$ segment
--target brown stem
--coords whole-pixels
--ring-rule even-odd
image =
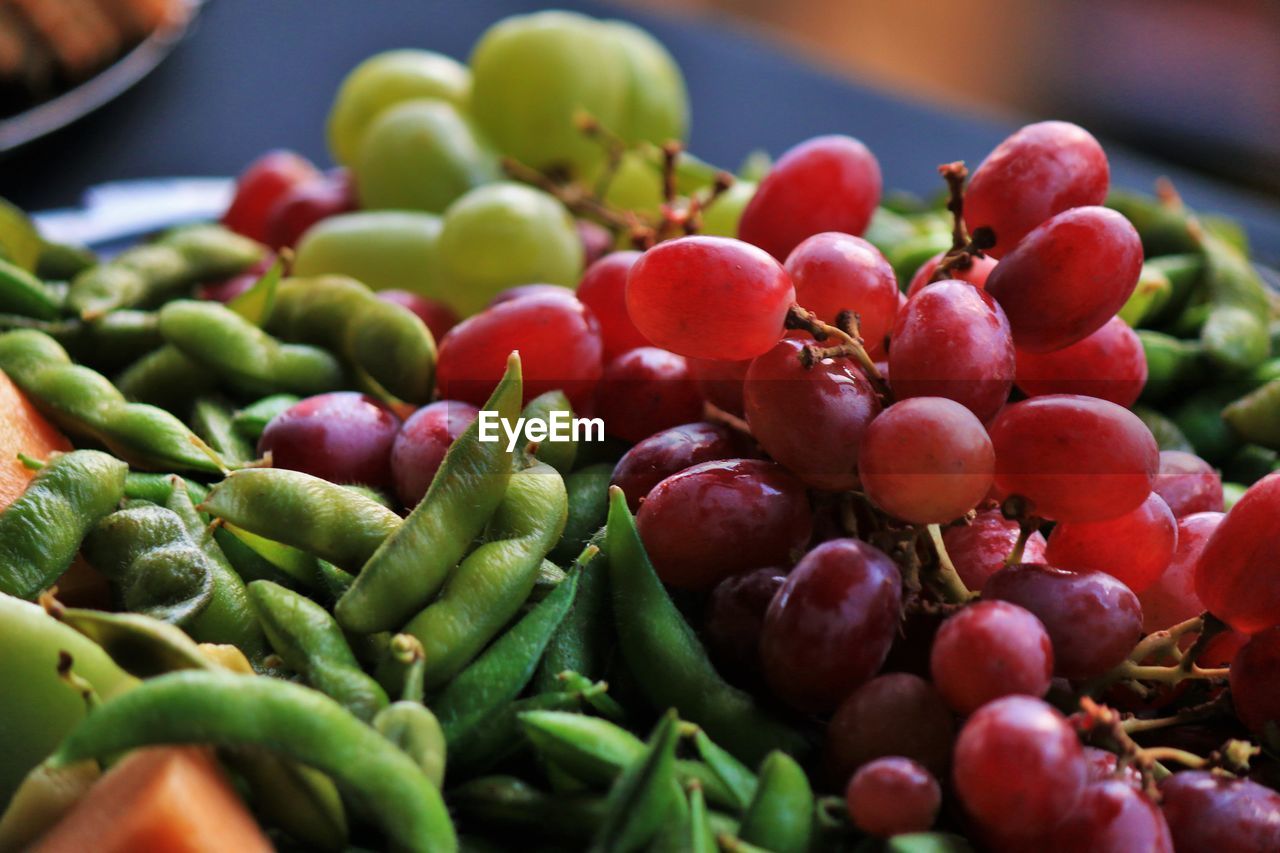
[[[854,334],[819,319],[817,315],[794,303],[789,309],[785,322],[785,329],[808,331],[818,343],[833,338],[840,342],[837,346],[827,348],[808,346],[802,351],[802,359],[808,368],[825,357],[849,357],[857,362],[887,406],[892,400],[892,393],[888,384],[865,349],[861,336],[857,332],[855,319]]]
[[[938,281],[950,278],[953,272],[967,270],[972,266],[975,257],[982,257],[985,250],[989,249],[995,244],[995,237],[989,228],[981,228],[969,236],[963,219],[964,197],[964,188],[968,175],[967,169],[961,160],[937,167],[948,186],[948,197],[947,208],[953,217],[952,246],[941,260],[931,276],[931,281]]]

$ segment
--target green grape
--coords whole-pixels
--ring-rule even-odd
[[[582,271],[583,250],[572,216],[557,199],[530,186],[509,182],[499,182],[478,187],[457,200],[445,213],[439,248],[440,259],[449,282],[448,291],[439,296],[464,315],[480,311],[501,290],[518,284],[545,283],[574,287]]]
[[[610,20],[601,24],[621,48],[621,55],[628,65],[629,84],[625,111],[621,125],[613,130],[625,139],[632,141],[646,140],[657,143],[685,138],[688,124],[688,100],[683,77],[675,61],[662,45],[647,32],[627,22]]]
[[[628,210],[651,216],[659,215],[663,199],[663,179],[660,167],[643,152],[633,150],[624,154],[604,193],[604,201],[614,209]]]
[[[739,221],[746,206],[755,193],[758,184],[750,181],[738,180],[707,207],[702,217],[701,234],[726,237],[736,237]]]
[[[495,154],[477,134],[469,121],[452,104],[434,99],[418,99],[398,104],[383,111],[366,130],[353,168],[358,196],[364,209],[424,210],[439,213],[470,188],[498,179],[501,171]]]
[[[430,298],[444,298],[445,284],[437,249],[442,226],[441,217],[430,213],[407,211],[361,211],[326,218],[308,230],[296,249],[294,275],[307,276],[333,273],[350,276],[375,289],[405,289]]]
[[[327,129],[330,152],[339,164],[351,166],[357,158],[360,142],[366,129],[383,110],[401,101],[423,97],[442,99],[465,111],[470,97],[471,77],[467,68],[449,57],[430,51],[411,49],[402,49],[379,53],[363,61],[345,77],[339,88],[329,115]]]

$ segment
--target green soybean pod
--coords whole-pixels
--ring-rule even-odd
[[[512,460],[502,441],[481,442],[478,419],[450,447],[426,494],[396,531],[389,535],[370,558],[351,587],[336,604],[335,613],[342,627],[360,634],[396,629],[427,604],[482,530],[504,496],[511,476]],[[518,415],[523,386],[518,354],[511,354],[505,375],[483,408],[512,423]]]
[[[171,498],[174,486],[173,475],[162,473],[129,471],[125,477],[124,494],[125,498],[145,500],[158,505],[165,505]],[[200,501],[207,493],[208,487],[194,481],[183,479],[187,489],[193,501]]]
[[[291,546],[257,535],[228,522],[223,521],[219,529],[225,531],[245,546],[274,571],[286,577],[291,583],[280,582],[286,586],[295,585],[308,589],[316,589],[321,586],[315,557]]]
[[[565,476],[565,484],[568,496],[568,513],[564,533],[551,553],[551,559],[559,561],[569,560],[576,556],[598,530],[604,525],[608,510],[608,488],[614,466],[607,463],[599,463],[573,471]]]
[[[555,632],[540,663],[534,684],[538,691],[553,691],[562,689],[559,676],[566,671],[572,671],[590,679],[599,678],[604,675],[614,644],[613,630],[610,624],[608,568],[599,548],[588,545],[592,550],[586,559],[577,561],[580,568],[579,589],[571,610]]]
[[[128,365],[116,378],[115,383],[120,392],[131,401],[152,405],[177,413],[183,413],[190,409],[198,396],[213,392],[217,385],[217,377],[173,346],[161,346]]]
[[[615,625],[622,655],[645,695],[655,707],[674,707],[687,719],[694,722],[741,760],[755,761],[774,748],[801,755],[808,746],[800,734],[761,709],[750,695],[724,681],[711,663],[701,643],[669,597],[649,562],[621,489],[612,488],[605,548],[610,577]]]
[[[43,590],[51,586],[70,565],[84,538],[93,527],[113,510],[123,496],[127,467],[124,462],[99,451],[81,450],[60,455],[38,471],[24,492],[0,513],[0,592],[32,600]]]
[[[56,768],[89,759],[102,759],[134,748],[165,743],[208,743],[220,746],[262,746],[325,773],[374,817],[396,848],[426,853],[457,850],[456,834],[438,790],[398,748],[322,693],[278,679],[201,671],[185,671],[158,676],[100,705],[66,738],[48,762]]]
[[[299,594],[267,581],[254,581],[249,588],[249,599],[272,647],[288,667],[303,675],[311,686],[332,698],[358,718],[369,721],[389,703],[382,687],[362,670],[337,624],[324,608]]]
[[[1198,341],[1186,341],[1164,333],[1146,329],[1139,329],[1136,333],[1143,348],[1148,368],[1148,379],[1141,394],[1144,400],[1160,400],[1174,395],[1185,396],[1188,387],[1197,384],[1203,376],[1202,347]]]
[[[250,462],[256,457],[253,446],[239,433],[232,428],[232,409],[222,400],[211,397],[201,397],[195,401],[189,420],[193,431],[198,435],[227,462],[232,465]]]
[[[56,320],[60,315],[60,301],[39,277],[0,256],[0,312],[11,313],[43,320]]]
[[[551,795],[513,776],[488,776],[471,780],[451,790],[451,803],[463,817],[483,825],[586,842],[592,838],[604,818],[607,803],[603,797],[575,795]]]
[[[1145,255],[1149,257],[1196,252],[1200,248],[1190,228],[1188,211],[1179,203],[1168,203],[1148,195],[1127,190],[1112,190],[1105,201],[1106,205],[1124,215],[1134,226],[1141,238]]]
[[[1170,283],[1170,290],[1163,303],[1145,318],[1146,325],[1162,327],[1180,312],[1201,290],[1206,260],[1200,251],[1146,258],[1143,269],[1157,275],[1162,275]]]
[[[1158,447],[1161,451],[1174,450],[1195,453],[1194,447],[1178,426],[1170,418],[1150,407],[1136,404],[1132,409],[1133,413],[1139,417],[1151,432],[1157,443]]]
[[[789,755],[776,751],[767,756],[761,766],[756,794],[744,813],[739,832],[742,841],[778,853],[805,853],[808,849],[813,830],[815,799],[808,779],[803,769]]]
[[[1230,370],[1246,371],[1265,361],[1270,354],[1270,338],[1268,326],[1270,318],[1270,303],[1264,284],[1244,255],[1212,234],[1206,234],[1202,240],[1206,262],[1205,283],[1211,309],[1200,334],[1207,355],[1213,361]]]
[[[496,510],[486,532],[486,541],[469,554],[448,577],[439,597],[405,625],[404,632],[417,637],[426,651],[425,681],[430,690],[447,682],[474,658],[516,613],[529,596],[545,555],[561,536],[566,516],[566,491],[560,475],[548,465],[537,463],[512,475],[505,495]]]
[[[672,710],[662,717],[650,737],[643,753],[634,760],[617,780],[610,791],[606,813],[597,834],[594,847],[599,850],[630,851],[644,849],[681,805],[685,804],[676,777],[675,749],[679,739],[678,719]]]
[[[1243,440],[1275,450],[1280,449],[1280,378],[1271,381],[1223,408],[1222,417]]]
[[[449,741],[449,768],[464,778],[477,773],[487,772],[527,746],[518,723],[519,717],[525,713],[547,710],[562,711],[580,710],[583,704],[590,696],[599,695],[605,686],[598,684],[585,691],[576,689],[559,692],[543,693],[509,702],[493,711],[483,718],[482,723]]]
[[[116,455],[137,467],[164,470],[192,470],[220,474],[222,466],[215,453],[174,416],[154,406],[127,403],[119,391],[103,375],[72,363],[65,350],[49,336],[29,329],[0,334],[0,367],[24,392],[39,409],[67,431],[96,439]]]
[[[571,404],[563,391],[553,390],[540,395],[529,402],[520,414],[525,422],[523,445],[536,445],[532,455],[538,460],[550,466],[563,475],[567,475],[573,468],[577,450],[577,442],[572,438],[571,428],[574,412]],[[540,430],[544,424],[548,433],[545,437],[535,438],[531,430]]]
[[[442,728],[433,712],[423,704],[423,652],[421,644],[410,636],[401,634],[393,638],[390,645],[391,654],[410,668],[401,699],[380,710],[372,720],[373,727],[413,759],[426,776],[439,788],[443,788],[447,745]]]
[[[261,393],[285,392],[308,395],[339,389],[344,383],[343,369],[336,359],[326,351],[311,346],[281,343],[227,307],[211,301],[177,300],[165,305],[159,312],[159,328],[166,341],[192,360],[236,387]]]
[[[276,416],[300,401],[298,396],[290,394],[274,394],[263,398],[234,413],[232,421],[234,428],[250,441],[256,443],[260,438],[268,423]]]
[[[275,468],[247,468],[233,472],[212,488],[201,504],[202,510],[257,535],[297,548],[343,568],[355,571],[365,564],[387,537],[404,523],[397,514],[368,497],[345,487],[302,472]]]

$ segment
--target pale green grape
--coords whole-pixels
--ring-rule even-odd
[[[610,20],[601,23],[620,48],[621,57],[628,63],[629,83],[626,106],[621,126],[613,129],[622,137],[631,141],[647,140],[656,143],[685,139],[688,125],[688,99],[683,77],[675,61],[663,46],[647,32],[627,22]]]
[[[357,65],[341,83],[329,115],[327,131],[330,152],[338,164],[352,166],[358,154],[359,145],[365,130],[383,110],[402,101],[418,98],[435,98],[449,102],[465,111],[470,97],[471,75],[465,66],[442,54],[424,50],[402,49],[376,54]]]
[[[736,238],[739,220],[745,207],[755,193],[757,185],[753,182],[739,180],[712,202],[705,210],[702,217],[701,234]]]
[[[307,231],[297,247],[293,271],[295,275],[343,274],[356,279],[375,289],[405,289],[430,298],[445,299],[446,280],[442,273],[437,249],[442,226],[441,217],[430,213],[403,211],[363,211],[335,216],[323,220]]]
[[[510,182],[499,182],[478,187],[457,200],[445,213],[439,248],[443,268],[449,280],[448,292],[440,296],[464,315],[480,311],[499,291],[518,284],[545,283],[574,286],[582,272],[583,250],[572,216],[560,202],[541,190]]]
[[[501,172],[497,158],[486,142],[480,139],[468,120],[451,104],[436,99],[419,99],[400,103],[383,111],[366,130],[353,171],[358,195],[362,208],[422,210],[439,213],[457,198],[473,187],[500,178]]]
[[[622,158],[604,194],[604,199],[612,208],[632,211],[656,217],[663,201],[663,181],[661,167],[649,157],[638,151],[628,151]]]

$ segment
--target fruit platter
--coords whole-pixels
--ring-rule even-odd
[[[841,851],[1280,851],[1280,303],[1236,222],[1184,205],[1176,186],[1113,187],[1106,150],[1087,129],[1059,120],[1024,125],[977,163],[936,163],[937,194],[923,199],[892,192],[853,124],[727,168],[686,149],[689,109],[683,73],[658,40],[628,23],[551,10],[495,21],[464,63],[424,48],[380,52],[353,68],[334,94],[326,131],[332,169],[279,149],[246,164],[218,220],[170,228],[112,254],[56,241],[11,204],[0,215],[0,851],[510,850]]]

